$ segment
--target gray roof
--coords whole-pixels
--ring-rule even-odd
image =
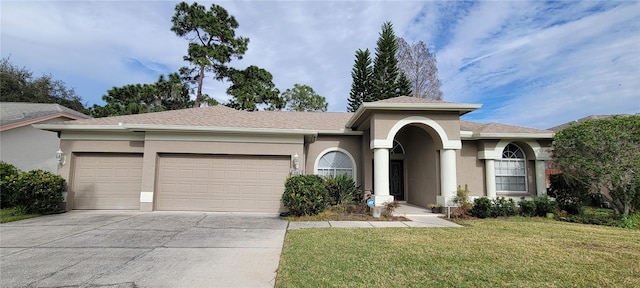
[[[555,132],[557,132],[566,128],[574,124],[583,122],[589,120],[597,120],[610,118],[614,116],[630,116],[630,114],[619,114],[617,115],[592,115],[572,121],[556,126],[555,126],[548,129]]]
[[[57,104],[37,103],[9,102],[0,102],[0,124],[1,126],[17,123],[24,122],[52,115],[61,114],[65,114],[70,116],[74,116],[74,118],[90,118],[90,116]]]
[[[304,112],[282,111],[261,111],[251,112],[237,110],[221,105],[207,107],[193,108],[141,114],[85,119],[62,122],[63,126],[69,125],[106,126],[116,126],[122,124],[158,125],[177,126],[204,127],[217,127],[247,129],[297,129],[321,131],[334,131],[347,130],[346,125],[355,113],[345,112]],[[485,124],[465,121],[461,121],[461,130],[482,133],[550,133],[551,131],[494,123]],[[446,102],[402,96],[394,98],[378,101],[384,103],[406,103],[419,105],[425,103],[448,103]]]

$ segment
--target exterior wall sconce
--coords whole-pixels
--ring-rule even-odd
[[[64,165],[66,162],[66,157],[64,153],[60,148],[56,153],[56,159],[59,165]]]
[[[300,164],[299,155],[296,153],[295,153],[292,158],[292,164],[291,175],[302,175],[302,171],[300,168]]]
[[[293,167],[295,170],[299,170],[300,169],[299,156],[296,152],[293,157]]]

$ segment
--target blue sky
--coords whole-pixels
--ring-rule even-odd
[[[240,24],[237,34],[250,38],[249,49],[242,60],[233,61],[230,65],[240,68],[256,65],[271,72],[281,92],[297,83],[309,85],[329,101],[329,111],[346,111],[355,50],[367,48],[373,51],[382,22],[392,21],[397,35],[411,42],[424,40],[437,57],[445,101],[484,104],[483,108],[464,117],[469,121],[495,122],[539,128],[547,128],[593,114],[640,114],[640,1],[492,1],[474,2],[452,1],[387,1],[216,1],[231,13]],[[187,42],[169,31],[176,1],[4,1],[0,2],[0,55],[11,59],[14,64],[27,67],[37,74],[50,73],[71,87],[89,104],[102,104],[101,97],[113,86],[154,82],[160,74],[168,74],[185,65],[181,58],[186,52]],[[225,93],[228,83],[207,79],[204,92],[223,102],[229,98]],[[199,1],[207,7],[213,2]]]

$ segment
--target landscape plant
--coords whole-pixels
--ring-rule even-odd
[[[557,167],[565,173],[580,179],[586,179],[595,187],[595,191],[601,193],[605,188],[609,193],[613,209],[619,214],[626,216],[632,212],[639,201],[640,191],[640,115],[632,115],[628,116],[615,116],[607,119],[589,120],[574,124],[556,133],[553,144],[553,152]]]
[[[519,208],[520,215],[527,217],[532,217],[536,215],[536,203],[532,200],[528,200],[523,197],[522,197],[518,204]]]
[[[534,204],[535,202],[536,211],[535,215],[538,216],[542,217],[546,217],[547,213],[554,213],[557,208],[557,203],[552,199],[545,195],[543,196],[534,196],[533,198]]]
[[[356,185],[351,176],[344,174],[337,174],[339,175],[324,177],[324,185],[330,197],[330,205],[348,204],[361,201],[362,199],[362,194],[360,190]]]
[[[315,215],[323,211],[328,206],[330,199],[329,193],[324,185],[324,179],[317,175],[312,174],[310,175],[298,175],[289,177],[285,183],[285,190],[282,196],[281,200],[284,206],[288,209],[290,214],[296,216],[311,215]]]
[[[558,204],[558,208],[565,211],[570,214],[579,214],[579,208],[589,203],[592,196],[590,196],[591,184],[585,177],[577,177],[562,173],[558,174],[550,175],[549,179],[550,181],[549,195],[554,198]],[[602,195],[598,193],[597,195]]]
[[[13,193],[9,198],[13,207],[21,207],[25,213],[30,214],[34,213],[41,214],[48,214],[60,211],[62,202],[62,194],[65,190],[65,180],[60,176],[47,171],[39,170],[34,170],[21,173],[17,176],[13,175],[6,178],[7,192]]]

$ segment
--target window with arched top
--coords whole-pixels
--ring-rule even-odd
[[[396,140],[393,141],[393,146],[391,150],[390,149],[390,154],[399,155],[404,155],[405,153],[405,151],[402,145]]]
[[[323,176],[335,176],[341,174],[345,174],[354,177],[354,164],[351,158],[346,154],[340,151],[329,151],[321,156],[318,161],[316,174]]]
[[[503,192],[527,192],[526,173],[526,159],[523,150],[518,146],[512,143],[510,143],[504,148],[501,159],[495,161],[496,191]]]

